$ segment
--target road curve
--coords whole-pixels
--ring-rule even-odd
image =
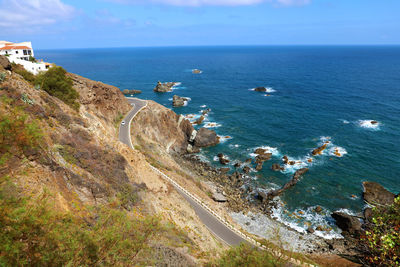
[[[229,245],[234,246],[238,245],[243,242],[248,243],[245,239],[229,228],[223,223],[218,219],[210,212],[197,202],[191,197],[177,186],[173,184],[175,188],[190,204],[200,219],[209,230],[218,238],[224,242]],[[133,107],[133,108],[126,116],[122,121],[126,123],[120,125],[119,130],[119,140],[123,143],[134,149],[132,145],[130,134],[130,125],[132,120],[136,115],[139,111],[147,105],[146,101],[141,100],[136,98],[127,98],[129,102]]]

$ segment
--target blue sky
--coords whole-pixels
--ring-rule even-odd
[[[298,45],[311,44],[315,45],[356,44],[400,44],[400,0],[394,0],[84,0],[0,0],[0,40],[20,41],[31,40],[36,48],[44,49],[51,48],[83,48],[153,46],[208,45]]]

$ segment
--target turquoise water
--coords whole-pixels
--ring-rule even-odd
[[[321,47],[317,46],[283,47],[195,47],[173,48],[139,48],[37,51],[37,56],[62,66],[69,71],[125,89],[138,89],[144,91],[139,97],[154,100],[172,109],[171,97],[175,94],[192,98],[187,106],[173,109],[178,113],[198,115],[205,105],[212,110],[206,122],[215,122],[220,127],[213,128],[222,136],[232,137],[216,147],[203,150],[202,155],[213,164],[218,165],[213,159],[217,153],[225,153],[233,161],[247,159],[256,147],[269,147],[274,156],[272,160],[266,163],[263,171],[250,173],[257,185],[268,189],[282,185],[289,180],[296,168],[307,166],[311,170],[296,186],[282,195],[281,201],[288,204],[274,214],[281,220],[304,228],[304,221],[329,224],[331,220],[328,214],[332,210],[345,209],[353,213],[361,212],[364,206],[361,196],[362,191],[361,182],[367,180],[378,182],[397,194],[400,190],[400,46],[353,46]],[[182,82],[172,93],[156,94],[153,89],[158,80]],[[280,163],[284,154],[299,162],[293,167],[281,172],[270,171],[271,163]],[[307,162],[310,152],[327,140],[331,141],[327,149],[311,163]],[[318,204],[325,209],[326,215],[318,217],[309,210]],[[270,87],[270,95],[249,90],[258,86]],[[288,213],[302,209],[306,213],[299,218],[292,218]],[[195,67],[204,70],[202,74],[194,76],[191,72]],[[377,120],[379,125],[371,125],[368,120]]]

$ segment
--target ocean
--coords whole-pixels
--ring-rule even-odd
[[[173,108],[175,112],[196,119],[205,108],[212,109],[203,125],[215,130],[222,138],[222,143],[215,147],[204,149],[200,154],[201,158],[220,168],[215,156],[219,153],[224,153],[229,157],[232,170],[234,163],[254,156],[254,150],[262,146],[273,154],[272,160],[265,163],[262,171],[251,170],[250,175],[257,187],[267,190],[279,187],[289,181],[296,169],[306,167],[310,170],[297,185],[287,191],[280,197],[272,216],[303,233],[309,225],[326,227],[329,231],[317,231],[316,234],[329,238],[339,237],[340,231],[334,225],[330,212],[340,209],[351,214],[359,214],[365,206],[362,199],[362,181],[376,181],[395,193],[400,192],[400,46],[244,46],[240,47],[189,47],[38,50],[35,56],[64,67],[68,71],[124,89],[138,89],[144,92],[137,97],[153,100],[172,109],[172,95],[176,94],[191,99],[185,107]],[[153,93],[157,81],[181,82],[171,93]],[[271,170],[272,163],[281,163],[284,155],[296,163],[278,173]],[[311,151],[329,141],[327,149],[320,155],[309,160]],[[268,88],[266,93],[253,91],[260,86]],[[317,206],[322,206],[323,212],[318,214],[312,210]],[[202,70],[202,74],[192,74],[193,68]]]

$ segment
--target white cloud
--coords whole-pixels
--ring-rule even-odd
[[[73,7],[65,4],[58,0],[0,0],[0,27],[4,27],[18,29],[26,29],[33,26],[39,26],[53,24],[61,20],[64,20],[72,17],[75,11]]]
[[[193,7],[200,6],[238,6],[251,5],[258,4],[266,2],[277,4],[281,6],[295,6],[309,4],[313,0],[110,0],[108,1],[113,2],[127,4],[144,4],[146,3],[171,5],[176,6],[189,6]]]

